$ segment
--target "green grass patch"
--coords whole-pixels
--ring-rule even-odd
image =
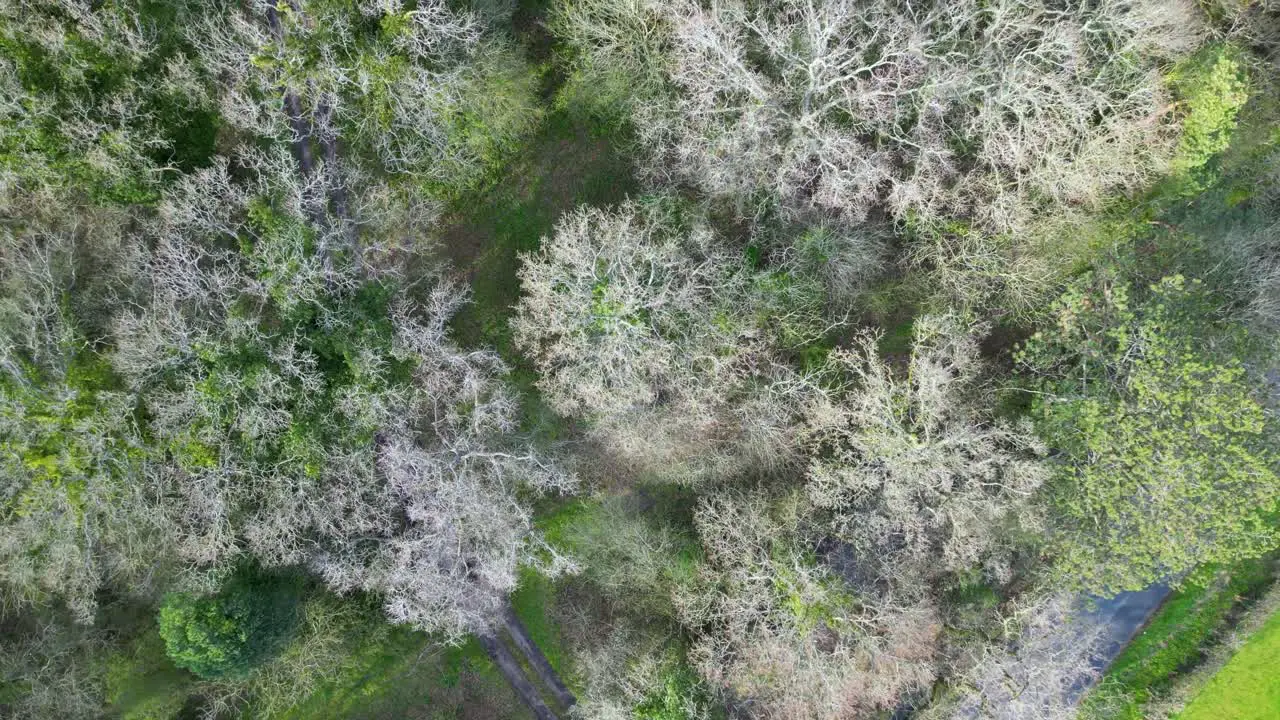
[[[1272,563],[1268,558],[1243,562],[1220,573],[1208,575],[1203,583],[1188,583],[1174,592],[1145,628],[1109,667],[1098,688],[1086,698],[1082,706],[1081,718],[1088,720],[1141,720],[1145,703],[1170,687],[1177,674],[1195,665],[1202,657],[1202,652],[1213,636],[1230,624],[1234,612],[1248,599],[1264,589],[1272,578]]]
[[[104,683],[105,699],[112,712],[123,720],[164,720],[174,717],[186,705],[195,677],[186,671],[176,667],[166,655],[163,643],[158,633],[148,626],[142,632],[137,634],[128,645],[107,657],[105,661]]]
[[[340,674],[311,693],[283,714],[249,712],[250,717],[276,717],[289,720],[376,718],[443,718],[466,717],[468,712],[481,708],[497,707],[516,708],[518,702],[479,644],[472,637],[459,646],[441,646],[425,634],[402,627],[392,627],[389,632],[371,631],[375,639],[364,643],[341,661],[344,668]]]
[[[375,705],[386,706],[397,700],[406,705],[428,702],[430,685],[419,686],[420,694],[415,698],[407,698],[395,688],[398,683],[410,681],[415,674],[414,662],[428,649],[429,641],[425,635],[398,628],[374,642],[366,643],[356,649],[345,659],[343,672],[331,681],[324,684],[281,717],[286,718],[345,718],[363,706]],[[437,676],[443,681],[446,673]]]
[[[548,613],[554,601],[555,591],[552,581],[534,570],[526,568],[521,571],[519,587],[510,598],[513,609],[528,630],[530,635],[556,671],[575,693],[580,693],[584,688],[574,686],[574,677],[565,642],[558,632],[554,621]]]
[[[444,254],[471,277],[473,302],[456,317],[452,326],[463,344],[496,346],[509,360],[516,357],[506,324],[519,297],[519,253],[537,251],[542,237],[551,233],[561,214],[581,204],[604,205],[621,201],[636,188],[630,164],[617,150],[611,137],[562,113],[552,113],[535,142],[503,171],[501,182],[483,194],[459,199],[449,216],[449,226],[443,236]]]
[[[1267,720],[1280,717],[1280,650],[1280,613],[1277,613],[1265,624],[1191,702],[1184,711],[1177,716],[1178,720]]]

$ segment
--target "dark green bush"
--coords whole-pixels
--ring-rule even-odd
[[[292,637],[299,621],[299,595],[296,583],[281,578],[249,575],[235,577],[216,595],[201,598],[179,592],[168,595],[159,613],[159,628],[168,654],[175,664],[203,678],[243,677],[280,652]]]

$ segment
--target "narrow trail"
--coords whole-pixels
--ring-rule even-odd
[[[1101,649],[1095,669],[1104,671],[1145,625],[1148,620],[1160,607],[1171,592],[1171,587],[1162,583],[1158,583],[1140,591],[1123,593],[1111,599],[1095,599],[1096,606],[1085,614],[1091,621],[1106,625],[1111,640]]]
[[[1028,608],[1029,616],[1020,636],[1008,653],[998,652],[982,662],[953,702],[938,707],[899,707],[892,720],[908,720],[914,717],[955,720],[1068,720],[1075,717],[1082,700],[1171,594],[1171,588],[1160,582],[1140,591],[1122,593],[1112,598],[1058,596],[1042,599],[1037,607]]]
[[[1073,704],[1078,703],[1097,682],[1105,671],[1143,628],[1171,593],[1171,588],[1165,583],[1156,583],[1143,590],[1122,593],[1112,598],[1083,598],[1080,604],[1088,606],[1071,625],[1064,627],[1064,632],[1068,631],[1082,634],[1096,632],[1100,633],[1099,649],[1093,657],[1089,674],[1083,675],[1077,684],[1070,689],[1068,700]]]
[[[560,720],[560,713],[570,713],[577,700],[508,602],[493,630],[475,633],[475,638],[523,704],[537,720]],[[348,191],[340,170],[339,137],[333,121],[333,106],[321,96],[312,113],[307,113],[298,94],[282,86],[283,108],[293,132],[291,145],[304,186],[316,171],[313,140],[320,145],[329,209],[349,243],[353,258],[361,263],[361,248],[355,222],[351,216]],[[276,6],[266,8],[268,24],[277,42],[284,43],[285,31]],[[323,202],[312,203],[312,223],[320,230],[330,223]],[[291,0],[290,5],[296,14],[301,11]],[[539,688],[531,681],[531,676],[540,682]],[[553,700],[547,703],[544,692]]]
[[[1015,657],[1031,665],[1048,662],[1045,653],[1073,658],[1066,666],[1074,669],[1068,674],[1028,672],[1025,692],[1031,697],[1039,698],[1047,717],[1074,717],[1074,710],[1088,693],[1099,683],[1106,670],[1119,656],[1159,609],[1172,590],[1167,584],[1157,583],[1139,591],[1124,592],[1109,598],[1082,595],[1075,600],[1063,621],[1055,627],[1034,629],[1035,639],[1019,648]]]

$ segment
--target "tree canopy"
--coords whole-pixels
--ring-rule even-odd
[[[1154,581],[1182,575],[1203,564],[1260,556],[1277,546],[1276,512],[1280,507],[1280,487],[1268,414],[1241,358],[1246,340],[1240,327],[1215,325],[1206,311],[1211,300],[1200,283],[1175,274],[1140,292],[1105,276],[1083,276],[1055,305],[1055,327],[1033,335],[1019,358],[1046,378],[1035,404],[1046,439],[1060,454],[1061,479],[1055,494],[1061,524],[1063,572],[1084,587],[1105,593],[1142,588]]]
[[[286,579],[241,575],[212,596],[196,597],[185,594],[172,594],[166,597],[159,610],[158,626],[168,654],[175,664],[205,678],[244,675],[283,649],[298,624],[297,590]]]
[[[893,717],[1067,720],[1130,629],[1087,609],[1151,599],[1168,586],[1212,595],[1170,647],[1192,658],[1271,582],[1280,552],[1280,375],[1280,11],[1258,0],[0,0],[0,716],[34,720],[412,717],[827,720]],[[1081,720],[1113,720],[1090,702]]]

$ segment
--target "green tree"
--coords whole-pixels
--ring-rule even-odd
[[[1183,111],[1182,135],[1171,167],[1178,173],[1191,173],[1204,166],[1214,155],[1227,149],[1237,124],[1237,116],[1250,97],[1246,73],[1238,50],[1230,45],[1218,45],[1206,49],[1179,64],[1171,73],[1169,79],[1180,98]]]
[[[297,587],[287,580],[271,577],[242,576],[235,578],[215,596],[197,597],[182,593],[172,593],[166,597],[158,616],[160,634],[174,663],[204,678],[243,677],[281,651],[291,638],[299,620]]]
[[[1206,562],[1228,562],[1260,555],[1278,546],[1275,512],[1280,506],[1280,487],[1265,411],[1256,396],[1244,360],[1248,339],[1236,324],[1214,322],[1215,308],[1200,282],[1177,275],[1165,278],[1140,295],[1113,278],[1100,274],[1081,277],[1055,304],[1056,323],[1033,336],[1019,354],[1019,361],[1040,380],[1035,408],[1042,432],[1058,454],[1060,473],[1054,495],[1060,519],[1057,537],[1061,571],[1085,589],[1107,594],[1140,588],[1154,581],[1175,576]]]

